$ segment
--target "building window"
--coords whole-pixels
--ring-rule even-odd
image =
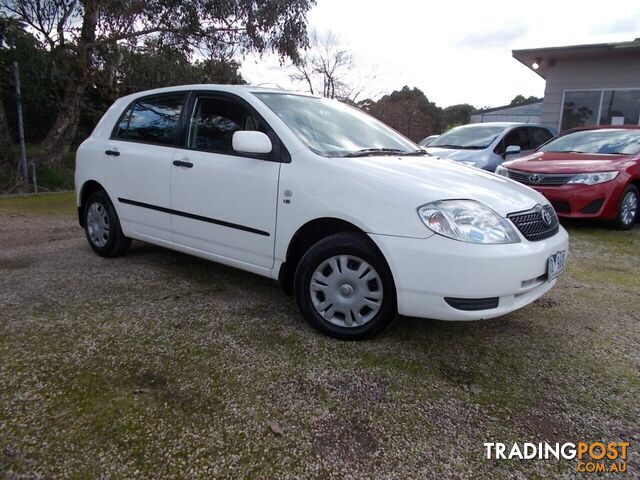
[[[565,91],[560,130],[563,131],[585,125],[640,125],[640,89],[632,90],[601,90],[579,91]]]
[[[640,90],[619,90],[613,91],[609,90],[604,92],[601,112],[600,124],[605,125],[625,125],[634,124],[636,125],[640,123]]]
[[[564,131],[576,127],[586,125],[592,125],[597,124],[598,118],[599,108],[601,97],[601,91],[572,91],[570,92],[565,92],[562,119],[560,131]]]

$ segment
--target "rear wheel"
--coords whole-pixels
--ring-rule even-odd
[[[388,265],[366,237],[352,233],[339,233],[321,240],[311,247],[301,260],[296,271],[294,285],[297,302],[305,318],[319,331],[334,338],[356,340],[368,338],[382,331],[393,319],[396,313],[396,301],[395,288]]]
[[[84,216],[85,233],[88,241],[92,249],[99,255],[105,257],[115,257],[121,255],[126,252],[130,244],[130,239],[124,236],[120,224],[117,214],[106,192],[100,190],[91,194],[85,203]]]
[[[621,197],[618,216],[614,222],[615,228],[622,230],[627,230],[632,228],[638,217],[638,213],[640,204],[640,195],[638,189],[633,185],[628,185],[624,191]]]

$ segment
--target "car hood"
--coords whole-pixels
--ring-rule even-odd
[[[538,152],[531,155],[515,160],[504,163],[502,166],[520,171],[540,173],[591,173],[620,170],[625,168],[634,157],[626,155],[609,155],[591,154],[548,152]]]
[[[430,155],[442,158],[446,158],[457,161],[477,161],[478,158],[484,158],[486,155],[485,150],[452,149],[448,148],[430,147],[429,146],[425,148]]]
[[[345,173],[361,179],[377,192],[377,197],[384,198],[387,194],[397,198],[402,197],[418,206],[434,201],[446,199],[471,199],[481,202],[503,216],[511,213],[530,209],[537,204],[549,203],[543,196],[534,190],[521,184],[474,167],[465,166],[452,161],[425,156],[407,157],[372,156],[363,158],[350,158],[340,159],[341,165],[351,171]]]

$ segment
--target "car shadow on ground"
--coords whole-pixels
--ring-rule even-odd
[[[286,311],[314,337],[324,338],[309,326],[298,310],[294,297],[285,294],[277,281],[248,272],[190,255],[185,254],[135,240],[126,256],[127,261],[139,263],[161,270],[177,280],[195,283],[199,286],[210,287],[214,292],[224,287],[237,295],[257,296],[273,305],[273,311]],[[507,333],[512,332],[520,334],[529,329],[519,321],[512,321],[514,315],[507,315],[493,319],[474,321],[444,321],[398,315],[390,326],[372,341],[393,341],[405,343],[429,339],[429,343],[439,344],[439,340],[451,342],[458,338],[476,335],[480,332]],[[334,339],[327,339],[333,342],[341,342]],[[264,309],[267,314],[269,309]]]

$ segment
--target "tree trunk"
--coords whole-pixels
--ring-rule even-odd
[[[84,10],[82,27],[80,36],[77,46],[77,52],[64,95],[61,107],[52,127],[41,145],[44,151],[44,162],[53,163],[60,161],[72,142],[78,126],[82,105],[83,96],[92,76],[92,60],[93,44],[96,38],[96,30],[99,12],[98,2],[91,0],[83,1]]]

